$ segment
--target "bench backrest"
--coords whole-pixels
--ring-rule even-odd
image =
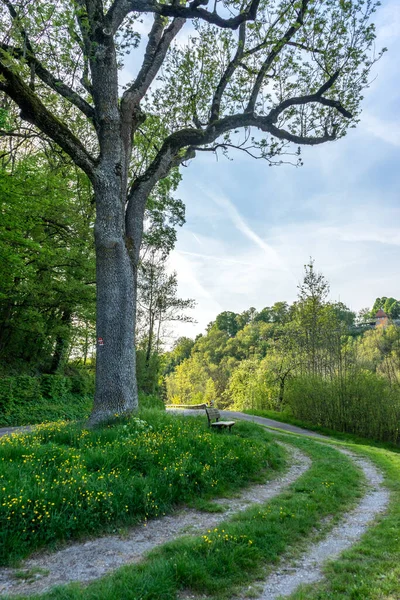
[[[210,407],[205,407],[205,408],[209,423],[213,420],[218,420],[220,417],[220,413],[218,409]]]

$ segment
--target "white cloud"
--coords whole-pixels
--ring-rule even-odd
[[[393,120],[385,120],[374,115],[369,112],[365,111],[362,117],[362,123],[363,129],[384,141],[395,146],[400,147],[400,123]]]
[[[224,195],[213,192],[206,192],[202,191],[217,204],[230,219],[238,231],[240,231],[243,235],[256,244],[266,255],[270,268],[283,269],[287,270],[287,268],[284,264],[281,258],[274,248],[263,240],[246,222],[232,202]]]
[[[197,253],[185,251],[181,251],[180,254],[188,255],[189,256],[198,257],[203,259],[212,261],[213,263],[218,262],[227,263],[240,264],[244,265],[251,266],[251,264],[246,262],[225,257],[218,256],[206,254]]]
[[[380,7],[376,13],[377,37],[379,43],[384,43],[388,44],[397,40],[400,36],[400,12],[398,2],[395,0],[394,1],[385,3],[385,5]]]

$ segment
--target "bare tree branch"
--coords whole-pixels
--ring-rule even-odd
[[[155,13],[161,16],[188,19],[193,19],[197,18],[218,26],[222,28],[236,29],[242,22],[253,20],[256,18],[260,0],[251,0],[247,8],[234,17],[228,18],[224,18],[218,15],[216,11],[210,12],[199,5],[208,5],[208,0],[193,0],[188,6],[184,6],[177,3],[167,4],[162,4],[158,3],[154,0],[115,0],[108,12],[106,16],[107,25],[112,33],[116,32],[125,18],[130,12],[149,13]]]
[[[304,16],[307,9],[307,6],[310,0],[302,0],[301,8],[297,14],[295,22],[290,26],[280,40],[276,43],[261,67],[255,82],[246,110],[246,112],[254,112],[256,102],[262,85],[267,72],[280,52],[296,33],[303,23]]]
[[[210,123],[218,119],[220,111],[220,106],[223,94],[230,79],[238,66],[243,55],[246,36],[246,23],[242,23],[239,28],[239,38],[236,53],[234,57],[227,67],[219,82],[214,95],[211,108]]]
[[[280,139],[286,140],[293,143],[301,145],[319,145],[336,139],[336,128],[334,127],[332,132],[330,135],[327,131],[323,136],[315,137],[317,136],[301,136],[293,134],[281,128],[279,128],[269,123],[268,128],[263,130],[268,132],[272,135]]]
[[[286,45],[298,48],[308,52],[324,54],[325,50],[314,48],[297,42],[289,41],[285,43],[287,44]]]
[[[337,70],[319,89],[316,93],[287,99],[282,102],[275,108],[271,110],[268,116],[272,123],[276,123],[279,116],[283,111],[292,106],[299,105],[304,105],[312,103],[317,103],[334,108],[346,118],[352,118],[353,115],[341,105],[339,101],[323,97],[322,94],[330,89],[334,84],[340,74],[340,70]]]
[[[38,59],[28,50],[24,53],[22,49],[13,47],[6,44],[0,44],[0,48],[9,55],[20,60],[24,60],[29,65],[33,68],[34,73],[40,78],[40,80],[75,106],[93,122],[95,117],[95,112],[92,106],[88,103],[75,91],[67,85],[60,79],[54,77],[52,73],[46,69]]]

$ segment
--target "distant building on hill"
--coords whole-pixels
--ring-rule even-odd
[[[381,326],[383,327],[387,327],[389,323],[389,318],[387,314],[380,308],[376,313],[374,317],[375,325],[375,327]]]
[[[375,313],[374,316],[358,324],[353,327],[351,332],[357,334],[361,333],[369,329],[374,329],[378,327],[386,328],[389,325],[395,325],[400,328],[400,319],[391,319],[387,313],[381,308]]]

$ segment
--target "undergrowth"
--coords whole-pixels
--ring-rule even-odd
[[[206,499],[240,487],[260,476],[259,472],[282,468],[283,452],[265,431],[248,423],[237,423],[234,434],[218,433],[207,430],[205,418],[191,419],[171,416],[160,410],[142,410],[138,415],[129,419],[119,419],[105,427],[89,430],[76,423],[61,422],[38,426],[32,434],[21,434],[0,438],[0,564],[8,564],[27,555],[35,549],[62,540],[66,540],[125,526],[167,513],[175,506],[200,497]]]
[[[0,427],[32,425],[53,422],[59,420],[78,420],[88,418],[91,412],[93,404],[93,395],[86,395],[66,394],[61,397],[54,397],[48,398],[40,396],[27,402],[14,403],[8,412],[4,413],[0,408]],[[158,396],[139,393],[139,406],[145,408],[156,408],[164,410],[165,406],[163,402]],[[30,380],[34,378],[26,378]]]
[[[360,445],[371,445],[378,448],[386,448],[400,453],[400,444],[388,441],[384,441],[363,437],[357,434],[337,431],[324,426],[313,423],[309,421],[301,420],[293,416],[289,408],[281,411],[249,409],[241,411],[245,414],[257,416],[270,419],[289,424],[305,429],[317,432],[336,439]]]

